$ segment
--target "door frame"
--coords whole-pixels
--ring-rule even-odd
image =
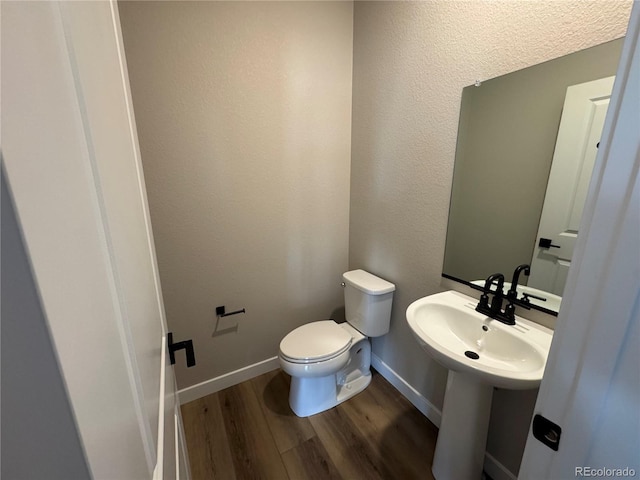
[[[88,2],[79,11],[73,2],[3,2],[2,9],[3,47],[3,133],[2,160],[34,278],[89,470],[93,478],[176,478],[180,470],[189,479],[186,455],[173,459],[176,467],[163,470],[163,447],[184,443],[180,436],[164,439],[164,427],[181,429],[180,408],[168,411],[169,425],[163,424],[164,408],[176,402],[172,367],[164,368],[166,323],[157,267],[116,1]],[[148,310],[160,323],[156,336],[141,350],[135,340],[135,327],[145,315],[133,316],[119,269],[127,262],[120,253],[135,254],[116,247],[116,233],[121,244],[126,223],[109,222],[124,211],[114,207],[113,179],[124,172],[132,172],[125,180],[136,215],[146,233],[136,236],[139,256],[152,271]],[[142,366],[158,363],[155,372],[142,376]],[[143,377],[152,379],[147,389],[152,395],[144,395]],[[162,384],[174,394],[166,404]],[[111,176],[111,196],[106,193],[107,177]]]

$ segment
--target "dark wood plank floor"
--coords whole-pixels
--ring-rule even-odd
[[[437,429],[378,373],[374,371],[371,384],[366,390],[331,410],[306,418],[298,418],[291,412],[288,402],[290,377],[281,371],[277,370],[184,405],[182,411],[193,479],[231,479],[316,480],[432,479],[431,466],[437,433]]]

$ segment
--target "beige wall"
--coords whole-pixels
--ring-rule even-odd
[[[125,2],[119,4],[121,21],[168,323],[177,340],[194,339],[197,366],[186,370],[182,359],[175,368],[180,389],[277,355],[280,340],[290,330],[312,320],[327,318],[343,304],[341,275],[347,268],[352,71],[353,5],[345,2]],[[213,337],[217,305],[226,305],[228,311],[246,307],[246,314],[225,319],[221,329],[238,325],[237,331]]]
[[[622,36],[627,25],[631,2],[586,2],[582,1],[520,2],[443,1],[439,2],[356,2],[354,13],[354,57],[350,232],[349,263],[351,268],[364,268],[397,284],[390,334],[373,341],[374,353],[438,408],[442,406],[447,373],[423,352],[411,334],[405,320],[405,309],[415,299],[441,290],[441,276],[461,93],[463,88],[476,80],[491,78]],[[536,393],[496,391],[487,449],[514,474],[518,469]]]

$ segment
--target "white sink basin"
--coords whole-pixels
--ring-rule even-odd
[[[475,311],[477,300],[454,291],[450,291],[418,299],[408,307],[406,315],[410,327],[419,342],[432,357],[450,370],[467,373],[477,376],[480,380],[493,386],[511,389],[529,389],[538,387],[542,378],[552,338],[552,331],[542,326],[516,316],[516,326],[506,325]]]
[[[478,300],[454,291],[449,291],[417,300],[408,307],[406,314],[408,323],[417,340],[434,359],[449,369],[442,414],[432,469],[434,476],[437,480],[463,479],[479,479],[482,473],[493,391],[493,387],[512,389],[530,389],[538,387],[542,378],[552,338],[552,330],[516,316],[516,325],[512,326],[503,324],[475,311]]]

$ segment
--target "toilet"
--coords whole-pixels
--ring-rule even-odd
[[[343,274],[346,323],[339,324],[332,320],[315,321],[298,327],[284,337],[280,344],[279,359],[281,368],[292,377],[289,398],[291,408],[298,417],[306,417],[330,409],[365,389],[371,381],[371,347],[368,337],[384,336],[389,330],[392,302],[395,285],[363,270],[353,270]]]

